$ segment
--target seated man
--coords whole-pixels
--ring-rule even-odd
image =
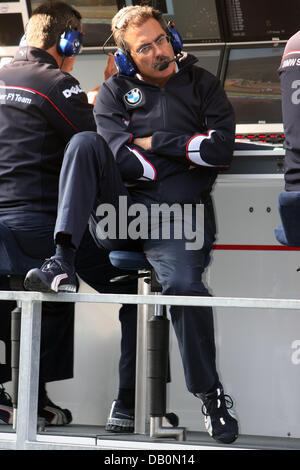
[[[26,43],[19,48],[13,61],[0,70],[0,89],[1,93],[0,120],[0,220],[10,228],[23,252],[33,258],[42,259],[55,252],[53,237],[57,208],[59,175],[67,142],[79,131],[96,130],[93,109],[78,82],[70,73],[81,45],[81,16],[77,10],[64,2],[45,2],[34,10],[26,29]],[[42,315],[40,378],[39,401],[39,416],[45,418],[46,425],[64,425],[72,421],[71,412],[52,403],[46,392],[46,383],[73,377],[74,309],[74,303],[45,302],[43,306]],[[98,248],[86,229],[76,260],[76,268],[81,278],[100,292],[125,292],[136,293],[136,282],[121,287],[110,284],[110,278],[121,274],[110,265],[107,252]],[[10,360],[10,312],[16,303],[1,301],[0,340],[6,344],[6,364],[0,364],[0,383],[6,383],[11,379]],[[12,420],[12,403],[7,393],[0,387],[0,423],[10,424]],[[132,336],[125,339],[128,355],[126,365],[122,359],[119,367],[126,370],[127,363],[133,362],[130,372],[135,363],[135,335],[132,327]],[[119,317],[127,319],[135,326],[136,306],[122,306]],[[134,388],[134,376],[124,373],[120,386],[121,391]],[[0,276],[0,289],[9,290],[8,280]],[[110,57],[105,73],[110,75],[114,64]]]
[[[57,253],[39,269],[30,270],[25,281],[28,289],[52,292],[66,286],[76,288],[74,260],[88,220],[98,246],[110,249],[142,250],[153,267],[164,294],[177,295],[208,296],[208,292],[202,281],[202,274],[209,261],[209,254],[215,238],[215,222],[210,192],[220,167],[228,167],[232,159],[235,123],[233,111],[218,80],[204,69],[195,66],[196,59],[192,56],[180,53],[180,37],[173,27],[167,27],[160,12],[149,7],[131,6],[120,10],[112,21],[112,29],[117,46],[121,49],[116,53],[120,71],[104,83],[99,92],[94,110],[98,133],[84,132],[73,137],[67,147],[60,177],[60,192],[55,234]],[[226,398],[216,370],[213,316],[211,307],[172,306],[170,310],[172,322],[177,336],[188,390],[202,400],[207,430],[217,442],[232,443],[238,436],[238,424],[231,410],[232,401]],[[162,211],[162,218],[153,216],[153,211],[159,207]],[[176,204],[177,215],[170,215]],[[138,211],[143,217],[133,217]]]

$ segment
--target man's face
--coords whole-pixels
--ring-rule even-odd
[[[166,33],[157,20],[151,18],[142,25],[138,27],[129,27],[125,33],[124,38],[129,47],[129,51],[138,69],[144,80],[161,86],[176,72],[176,66],[174,62],[171,62],[165,70],[161,71],[157,68],[160,64],[174,58],[174,52],[171,43],[165,40],[162,40],[162,44],[158,44],[160,38],[166,37]],[[150,46],[150,50],[146,55],[142,52],[137,54],[145,46]]]

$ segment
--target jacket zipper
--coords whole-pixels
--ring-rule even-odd
[[[163,125],[163,129],[167,128],[166,127],[167,108],[166,98],[165,89],[163,88],[161,88],[161,99],[162,109]]]

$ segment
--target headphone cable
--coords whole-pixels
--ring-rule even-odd
[[[104,54],[108,55],[105,50],[106,49],[104,49],[109,40],[112,38],[113,34],[112,32],[110,35],[105,41],[102,46],[102,50],[103,54]]]

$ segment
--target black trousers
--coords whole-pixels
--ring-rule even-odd
[[[44,382],[49,382],[73,377],[74,327],[74,303],[44,302],[42,308],[41,351],[40,380]],[[0,217],[1,221],[5,223],[13,232],[23,252],[28,255],[42,260],[53,255],[55,251],[53,235],[55,222],[55,217],[48,214],[33,212],[14,211]],[[121,286],[110,283],[110,279],[120,275],[120,271],[113,267],[110,263],[107,250],[99,250],[91,236],[87,227],[76,257],[76,270],[80,277],[92,287],[101,293],[136,293],[137,287],[135,281]],[[136,306],[132,305],[121,306],[119,314],[122,324],[130,323],[130,335],[122,336],[121,345],[121,351],[125,348],[126,354],[121,354],[120,366],[121,380],[120,386],[133,389],[135,380],[136,317]],[[15,302],[5,301],[0,301],[0,340],[5,344],[6,354],[6,364],[0,364],[0,384],[11,380],[10,359],[10,312],[15,306]],[[9,287],[6,277],[0,277],[0,289],[9,291]]]
[[[159,184],[145,190],[129,190],[125,187],[112,154],[101,136],[91,132],[84,132],[74,136],[67,147],[61,172],[58,214],[55,231],[72,233],[72,243],[79,248],[88,219],[95,239],[99,246],[108,249],[143,250],[150,263],[154,268],[157,277],[163,289],[163,294],[192,296],[209,295],[202,281],[202,274],[209,261],[209,255],[215,236],[215,227],[213,209],[210,197],[206,199],[204,214],[201,224],[204,234],[204,243],[197,249],[187,249],[188,239],[184,231],[181,237],[172,236],[167,239],[161,236],[151,236],[152,220],[150,215],[146,221],[148,226],[148,237],[133,239],[135,237],[121,236],[119,230],[124,219],[124,200],[128,207],[138,204],[149,209],[148,216],[154,204],[164,202],[164,195]],[[170,310],[172,321],[178,341],[183,364],[187,388],[192,393],[205,392],[215,386],[219,380],[216,368],[213,316],[211,307],[172,306]],[[103,236],[104,216],[111,208],[115,209],[115,220],[108,220],[112,228],[107,237]],[[128,325],[123,324],[123,337],[128,335]],[[171,232],[174,233],[176,220],[171,218]],[[199,221],[193,215],[192,226],[199,225]],[[135,218],[127,217],[128,224]],[[159,221],[158,225],[159,232],[161,228]],[[114,237],[114,232],[119,235]]]

